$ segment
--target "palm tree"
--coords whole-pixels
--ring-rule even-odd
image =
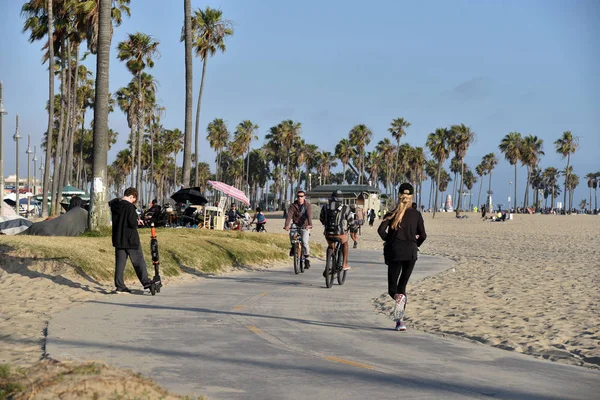
[[[474,185],[477,181],[478,179],[473,173],[470,169],[467,168],[464,172],[463,180],[464,182],[465,187],[469,190],[470,201],[469,202],[469,210],[473,210],[472,201],[472,189]]]
[[[203,66],[197,107],[195,129],[195,154],[199,155],[199,137],[200,113],[208,56],[213,56],[218,51],[225,52],[226,48],[225,39],[229,36],[233,35],[232,22],[222,19],[222,11],[211,8],[207,6],[204,10],[201,9],[195,10],[191,20],[192,42],[197,56],[202,60]],[[196,173],[194,179],[194,186],[198,186],[198,174]]]
[[[579,176],[575,174],[567,169],[566,171],[565,169],[565,174],[567,175],[569,180],[567,181],[566,190],[569,190],[569,214],[573,207],[573,201],[574,191],[579,184]],[[570,168],[572,169],[572,165]]]
[[[349,134],[349,138],[352,145],[356,147],[359,158],[359,173],[358,184],[363,184],[362,180],[364,173],[364,160],[365,146],[369,145],[372,135],[373,135],[370,129],[364,124],[360,124],[353,127]]]
[[[125,61],[128,69],[138,80],[138,87],[142,87],[142,74],[146,66],[150,68],[154,67],[154,62],[153,58],[159,56],[158,48],[159,42],[154,40],[151,36],[144,33],[137,32],[136,34],[129,34],[128,39],[118,44],[118,53],[117,58],[121,61]],[[144,121],[143,113],[144,109],[144,100],[141,89],[138,93],[138,103],[141,105],[138,107],[137,142],[137,171],[136,188],[141,188],[142,173],[141,166],[141,155],[143,132],[143,125],[140,121]]]
[[[482,164],[483,162],[486,167],[486,171],[488,175],[489,173],[489,180],[488,195],[492,195],[493,193],[491,189],[492,176],[492,172],[496,165],[497,165],[498,161],[494,153],[492,152],[493,153],[489,153],[483,157]],[[490,209],[487,211],[492,211],[491,204],[488,205],[490,205]]]
[[[428,208],[431,208],[432,193],[433,194],[435,189],[434,185],[436,184],[436,179],[438,166],[436,161],[432,159],[430,159],[426,161],[425,168],[425,173],[429,178],[431,180],[430,189],[429,195]]]
[[[208,124],[207,131],[207,139],[211,148],[216,151],[216,163],[217,167],[216,172],[216,180],[219,180],[220,175],[220,169],[221,161],[220,157],[223,150],[228,144],[230,135],[227,127],[223,119],[217,118]]]
[[[327,184],[328,180],[331,170],[331,168],[337,166],[336,158],[331,152],[325,151],[321,151],[319,159],[319,172],[321,175],[323,180],[323,184]]]
[[[455,155],[450,161],[450,172],[454,174],[453,183],[452,196],[452,200],[455,201],[457,200],[456,191],[456,186],[458,182],[458,174],[460,173],[461,169],[461,164],[459,158]],[[450,140],[454,140],[452,135]]]
[[[380,155],[380,156],[384,161],[387,166],[385,172],[386,184],[385,182],[386,190],[386,194],[390,195],[390,189],[392,185],[392,181],[391,172],[393,172],[390,167],[393,163],[394,157],[396,154],[396,146],[393,145],[389,138],[383,138],[377,145],[375,149]]]
[[[536,167],[539,163],[541,155],[544,155],[543,148],[543,140],[533,135],[528,135],[523,140],[521,144],[521,163],[527,167],[527,180],[523,206],[527,209],[529,201],[529,196],[530,178],[532,169]]]
[[[594,174],[595,177],[593,185],[594,191],[594,208],[598,213],[597,194],[597,188],[599,184],[600,180],[600,171]]]
[[[440,187],[440,176],[443,165],[449,154],[449,145],[448,140],[449,136],[449,130],[445,128],[437,128],[434,132],[429,134],[427,138],[426,144],[437,163],[437,174],[436,185],[438,189],[435,193],[434,207],[432,219],[436,217],[435,216],[438,204],[438,194]]]
[[[410,155],[409,163],[411,174],[411,180],[415,185],[415,191],[418,195],[418,205],[421,206],[422,204],[422,182],[425,178],[424,170],[427,161],[425,153],[423,147],[416,147],[411,150]]]
[[[587,185],[590,190],[589,198],[589,202],[590,208],[593,203],[592,202],[592,189],[596,180],[596,178],[595,174],[590,172],[584,176],[587,181]]]
[[[247,156],[246,179],[246,186],[250,185],[249,184],[249,164],[250,160],[249,156],[250,152],[251,141],[259,138],[255,135],[255,131],[260,127],[249,120],[245,120],[239,123],[234,134],[234,140],[239,142],[241,147],[245,150]]]
[[[544,182],[544,186],[549,190],[551,189],[551,195],[552,193],[551,201],[551,205],[554,209],[555,192],[556,194],[557,183],[559,172],[556,168],[552,167],[547,167],[542,174]]]
[[[461,174],[460,187],[457,201],[457,205],[462,205],[461,198],[463,190],[464,176],[464,159],[471,143],[473,143],[475,139],[475,133],[471,131],[470,127],[463,124],[458,125],[454,125],[451,129],[453,133],[451,146],[460,163],[460,170]]]
[[[95,91],[96,95],[94,113],[94,142],[92,175],[94,184],[92,185],[89,218],[89,226],[92,231],[100,227],[109,226],[109,215],[107,197],[107,163],[108,141],[109,83],[109,71],[111,36],[111,2],[101,1],[99,5],[98,36],[98,50],[96,66],[96,84]]]
[[[341,162],[343,166],[343,180],[346,181],[346,169],[351,157],[355,154],[355,150],[348,138],[342,138],[335,148],[335,155]]]
[[[475,170],[478,176],[481,178],[480,183],[480,188],[479,192],[477,205],[478,207],[481,205],[480,200],[482,189],[483,182],[483,178],[487,173],[487,167],[484,160],[483,159],[481,163],[480,164],[476,166]]]
[[[290,120],[285,120],[278,125],[278,129],[281,145],[285,152],[286,156],[286,169],[285,171],[287,178],[285,182],[285,200],[288,200],[288,184],[290,181],[291,173],[291,164],[290,166],[292,148],[294,144],[300,136],[301,132],[301,123]]]
[[[394,164],[394,170],[393,168],[394,175],[391,180],[395,181],[394,186],[398,184],[397,179],[396,172],[397,172],[400,147],[400,141],[402,137],[406,135],[405,127],[406,129],[412,125],[403,118],[397,118],[392,121],[388,130],[392,135],[397,142],[397,151]],[[393,196],[396,196],[395,192]]]
[[[509,132],[501,141],[499,146],[499,150],[504,154],[507,161],[509,161],[510,165],[514,165],[514,196],[515,208],[516,210],[517,188],[517,164],[522,157],[521,155],[521,151],[523,140],[521,134],[518,132]]]
[[[185,104],[184,146],[183,165],[183,183],[185,187],[189,186],[190,182],[191,155],[192,141],[192,127],[193,85],[192,33],[191,0],[184,0],[184,18],[183,37],[185,44],[185,92],[186,90]],[[178,167],[175,164],[175,172]],[[219,168],[219,164],[217,164],[217,169]]]
[[[566,167],[564,201],[563,209],[566,209],[566,201],[567,191],[566,186],[569,179],[570,169],[569,171],[570,161],[570,156],[576,152],[579,146],[579,142],[578,137],[572,135],[571,131],[565,131],[559,139],[554,142],[555,148],[557,153],[561,154],[563,158],[567,157],[567,165]]]

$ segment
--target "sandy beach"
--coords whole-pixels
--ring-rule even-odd
[[[422,280],[409,282],[408,293],[407,323],[410,328],[438,334],[457,336],[498,347],[560,362],[600,369],[600,234],[600,218],[586,215],[570,216],[517,215],[514,220],[503,223],[484,222],[473,213],[466,219],[457,220],[453,214],[440,213],[433,220],[430,214],[424,214],[428,239],[422,247],[422,254],[446,257],[457,261],[453,268],[439,275]],[[0,306],[0,362],[18,366],[31,366],[44,355],[44,335],[48,320],[55,313],[80,302],[104,296],[112,290],[112,283],[86,280],[74,273],[71,268],[49,261],[27,262],[8,251],[0,254],[0,289],[4,298]],[[358,248],[381,249],[383,244],[376,233],[377,220],[373,228],[365,226]],[[386,293],[386,282],[382,282],[382,295],[372,301],[377,312],[390,313],[393,302]],[[170,282],[175,284],[182,279],[199,279],[191,275],[184,275]],[[281,223],[271,216],[271,224],[275,227]]]
[[[456,219],[452,213],[438,213],[434,220],[428,212],[424,216],[428,238],[421,248],[421,253],[450,258],[457,262],[453,268],[439,275],[416,282],[409,282],[408,291],[407,323],[409,327],[437,334],[455,335],[511,351],[515,351],[559,362],[595,368],[600,368],[600,217],[584,215],[563,216],[543,215],[515,215],[514,219],[504,223],[483,221],[473,213],[466,219]],[[365,229],[360,247],[381,249],[381,242],[374,227]],[[377,310],[390,314],[393,303],[386,292],[373,301]]]

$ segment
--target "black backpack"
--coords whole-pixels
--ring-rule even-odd
[[[343,204],[339,204],[335,202],[330,202],[327,208],[326,212],[325,235],[339,235],[343,234],[344,230],[342,224],[343,208]]]

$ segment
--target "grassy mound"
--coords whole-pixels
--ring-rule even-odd
[[[151,380],[133,372],[110,367],[102,363],[94,362],[80,364],[59,362],[52,360],[43,360],[28,368],[21,368],[13,371],[6,365],[0,365],[0,400],[9,399],[19,400],[24,399],[103,399],[107,398],[116,399],[183,399],[184,397],[171,394],[164,390]]]
[[[180,229],[165,228],[157,230],[160,257],[161,275],[167,277],[179,275],[183,272],[192,274],[205,273],[217,273],[226,267],[237,266],[254,265],[264,262],[280,261],[288,259],[289,241],[287,234],[258,234],[247,232],[227,232],[192,229]],[[58,265],[66,265],[73,268],[79,275],[102,281],[111,281],[114,273],[114,250],[111,242],[110,229],[77,237],[7,236],[3,237],[0,247],[0,258],[9,264],[45,264],[54,269]],[[142,246],[149,269],[151,269],[150,238],[150,230],[140,230]],[[319,244],[311,244],[312,254],[323,254],[324,246]],[[136,278],[132,268],[126,268],[126,279]]]

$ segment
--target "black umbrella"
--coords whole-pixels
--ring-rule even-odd
[[[199,187],[194,187],[190,188],[183,188],[178,191],[171,196],[171,198],[178,203],[184,203],[187,201],[194,205],[204,205],[208,203],[208,201],[201,193]]]

